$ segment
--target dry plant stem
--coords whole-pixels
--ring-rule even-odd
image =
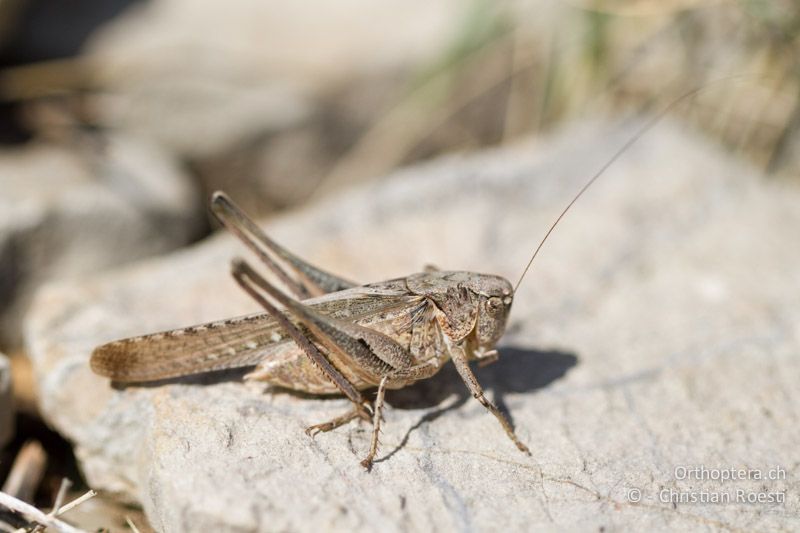
[[[44,525],[62,533],[85,533],[85,531],[74,527],[54,517],[49,516],[35,507],[4,492],[0,492],[0,505],[23,516],[30,521],[36,524]],[[82,502],[89,498],[81,497]],[[95,492],[91,491],[92,497]]]
[[[63,505],[66,492],[72,484],[68,479],[64,478],[61,484],[55,500],[54,502],[54,506],[50,514],[53,516],[56,516]]]
[[[47,462],[47,456],[39,441],[28,441],[22,448],[15,459],[10,472],[2,488],[3,492],[24,501],[31,501],[42,479]]]
[[[65,499],[67,490],[73,485],[67,478],[63,478],[59,488],[59,490],[54,501],[53,509],[48,514],[48,516],[53,517],[57,516],[61,509]]]
[[[90,499],[94,497],[97,493],[93,490],[89,490],[81,496],[70,502],[61,507],[56,514],[56,516],[62,515],[81,504]]]
[[[72,484],[67,478],[63,478],[56,496],[52,510],[47,515],[48,517],[53,518],[57,515],[65,497],[67,491]],[[45,526],[38,524],[30,533],[39,533],[45,530]]]
[[[125,516],[125,519],[126,523],[133,533],[140,533],[139,529],[137,527],[134,523],[129,516]]]

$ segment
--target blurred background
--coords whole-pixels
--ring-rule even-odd
[[[9,356],[13,388],[9,382],[9,364],[0,355],[0,477],[4,488],[47,508],[65,475],[81,484],[69,446],[38,419],[34,386],[23,346],[25,312],[38,287],[50,280],[69,281],[194,243],[215,230],[204,208],[207,196],[223,188],[251,214],[269,217],[388,174],[392,169],[446,153],[472,151],[550,132],[565,122],[587,117],[607,119],[660,110],[689,89],[706,88],[677,107],[669,114],[719,142],[744,164],[760,168],[768,180],[797,180],[800,176],[800,7],[795,0],[488,0],[291,2],[239,0],[216,2],[204,0],[0,0],[0,351]],[[109,504],[105,511],[94,509],[96,528],[137,511]]]

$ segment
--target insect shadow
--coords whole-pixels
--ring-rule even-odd
[[[560,351],[544,351],[513,346],[499,347],[500,357],[496,362],[483,368],[476,368],[476,374],[484,388],[493,391],[494,400],[500,409],[504,410],[503,395],[508,392],[517,393],[533,392],[564,376],[569,369],[577,364],[578,359],[574,354]],[[444,400],[454,395],[459,396],[459,403],[446,410],[454,409],[470,396],[453,365],[447,364],[434,376],[402,389],[387,391],[387,401],[394,409],[423,409],[440,405]],[[155,388],[170,384],[207,385],[241,380],[254,367],[246,367],[138,383],[111,382],[116,389],[137,388]],[[313,398],[313,395],[278,388],[272,393],[287,393],[295,396]]]
[[[482,368],[475,368],[476,374],[484,389],[492,390],[496,402],[501,403],[500,396],[508,392],[525,393],[539,389],[564,376],[569,369],[577,364],[578,359],[574,354],[560,351],[544,351],[513,346],[499,347],[500,356],[497,361]],[[469,393],[453,365],[445,365],[442,370],[432,377],[402,389],[387,391],[387,401],[395,409],[419,409],[438,405],[447,398],[454,395],[469,397]]]
[[[572,353],[553,350],[547,351],[511,346],[499,347],[500,355],[497,361],[483,368],[476,368],[476,375],[485,389],[492,392],[492,400],[513,425],[513,416],[505,403],[504,396],[508,393],[529,393],[545,387],[562,377],[578,363],[578,357]],[[379,463],[387,460],[405,447],[412,433],[424,425],[435,420],[447,412],[460,408],[471,398],[469,392],[452,364],[447,364],[434,376],[402,389],[387,391],[386,401],[392,408],[410,410],[436,408],[427,412],[409,429],[396,447],[374,462]],[[134,384],[113,382],[114,388],[123,389],[130,387],[152,388],[174,383],[204,385],[241,380],[253,367],[247,367]],[[289,390],[275,389],[273,393],[283,393],[304,398],[314,398],[312,395]],[[454,400],[441,407],[442,402],[454,396]]]
[[[129,382],[112,381],[112,387],[117,390],[133,389],[138,388],[156,388],[171,384],[194,385],[213,385],[228,382],[241,382],[246,374],[254,369],[254,366],[213,371],[171,378],[141,382]]]
[[[509,410],[504,399],[506,393],[529,393],[542,388],[563,377],[578,361],[576,354],[560,351],[545,351],[512,346],[499,347],[500,356],[496,362],[485,367],[476,369],[476,374],[484,389],[492,392],[492,399],[497,406],[508,418],[513,425],[513,415]],[[427,412],[407,432],[397,447],[376,461],[381,462],[388,459],[404,447],[413,432],[425,424],[435,420],[447,412],[460,408],[471,398],[469,392],[452,364],[447,364],[434,376],[402,389],[387,391],[386,401],[392,408],[407,410],[437,408]],[[169,384],[208,385],[241,380],[252,367],[237,369],[232,369],[135,384],[113,382],[114,388],[123,389],[130,387],[152,388]],[[274,389],[273,393],[282,393],[304,398],[315,398],[311,395],[283,389]],[[440,405],[452,396],[456,399],[443,406]]]
[[[483,368],[476,369],[476,375],[485,390],[491,390],[494,403],[509,419],[513,426],[513,418],[504,400],[505,393],[528,393],[540,389],[561,378],[579,361],[575,354],[561,351],[544,351],[513,346],[499,347],[500,357],[496,362]],[[408,430],[399,444],[375,463],[387,460],[405,446],[412,432],[452,410],[458,409],[470,399],[470,395],[462,380],[452,365],[446,365],[440,372],[431,378],[416,383],[406,388],[387,392],[387,402],[395,409],[421,409],[439,406],[448,398],[455,396],[456,400],[426,413],[421,419]]]

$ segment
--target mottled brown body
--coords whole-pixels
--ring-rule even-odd
[[[92,358],[92,368],[98,373],[123,382],[142,382],[247,366],[257,365],[255,372],[247,376],[252,379],[260,379],[285,388],[315,394],[333,394],[341,392],[310,360],[269,314],[260,313],[111,342],[96,349]],[[410,311],[416,319],[424,306],[423,298],[408,293],[402,279],[353,288],[305,300],[304,304],[327,316],[378,329],[384,333],[407,337],[412,325],[406,318]],[[367,383],[359,383],[359,390],[377,386],[377,382]]]
[[[344,290],[333,294],[304,301],[308,305],[335,319],[348,320],[358,325],[376,330],[392,338],[411,355],[412,365],[430,364],[431,376],[444,363],[441,334],[432,318],[433,311],[425,298],[408,292],[404,278]],[[338,394],[339,390],[290,339],[267,347],[262,360],[248,378],[262,380],[281,387],[316,394]],[[321,352],[333,360],[334,365],[359,391],[377,387],[382,376],[368,368],[359,368],[350,361],[340,360],[335,352],[328,350],[324,345],[316,344]],[[387,388],[400,388],[408,384],[410,380],[406,379],[387,383]]]
[[[283,388],[314,394],[340,394],[340,390],[302,351],[269,314],[261,313],[115,341],[96,348],[92,358],[92,367],[95,372],[126,382],[142,382],[226,369],[256,365],[256,369],[245,378],[265,381]],[[435,272],[364,285],[305,300],[303,304],[330,318],[347,321],[379,332],[391,338],[411,356],[410,366],[425,366],[430,372],[388,382],[387,388],[401,388],[412,382],[435,374],[449,358],[441,322],[447,323],[447,316],[428,298],[409,289],[408,279],[439,280],[446,276],[462,278],[476,275],[464,272]],[[337,354],[318,342],[313,342],[323,354],[334,359],[334,365],[360,390],[377,387],[386,368],[352,368],[352,361],[337,359]],[[484,275],[496,279],[498,283],[509,283],[499,277]]]
[[[285,295],[241,260],[233,263],[233,277],[268,313],[248,316],[182,329],[112,342],[95,349],[90,364],[97,373],[119,381],[147,381],[235,367],[257,365],[248,378],[265,380],[278,386],[316,394],[342,393],[354,404],[353,410],[326,423],[307,428],[309,434],[328,431],[359,417],[373,422],[371,449],[361,464],[370,469],[377,449],[385,389],[400,387],[435,374],[449,358],[474,397],[495,416],[518,449],[529,454],[527,447],[519,441],[507,419],[485,396],[467,361],[476,358],[490,363],[499,356],[494,347],[504,332],[513,296],[548,237],[569,209],[615,160],[677,104],[699,92],[702,88],[685,92],[637,131],[584,186],[561,212],[538,245],[514,288],[502,277],[476,273],[429,271],[394,280],[359,286],[306,263],[271,240],[220,191],[212,195],[211,210],[229,230],[241,239],[273,273],[295,298]],[[374,402],[365,401],[360,391],[378,386]]]
[[[111,342],[95,349],[90,362],[94,372],[124,382],[150,381],[224,369],[256,365],[247,378],[266,381],[274,385],[314,394],[343,394],[355,404],[351,412],[328,423],[310,427],[309,432],[326,431],[358,417],[372,420],[374,427],[370,454],[362,463],[370,468],[376,449],[385,389],[399,388],[434,375],[450,358],[474,396],[496,416],[519,449],[528,452],[502,414],[486,399],[467,362],[471,359],[493,360],[498,354],[493,348],[503,334],[512,301],[512,284],[498,276],[465,272],[428,271],[401,278],[359,286],[314,267],[274,243],[224,195],[218,192],[212,199],[212,209],[222,222],[258,255],[295,297],[287,296],[242,261],[234,261],[233,274],[236,280],[268,312]],[[378,387],[375,403],[365,401],[360,391]]]

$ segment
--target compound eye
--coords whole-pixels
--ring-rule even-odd
[[[503,309],[503,303],[501,298],[497,297],[490,297],[487,302],[487,308],[493,315]]]

